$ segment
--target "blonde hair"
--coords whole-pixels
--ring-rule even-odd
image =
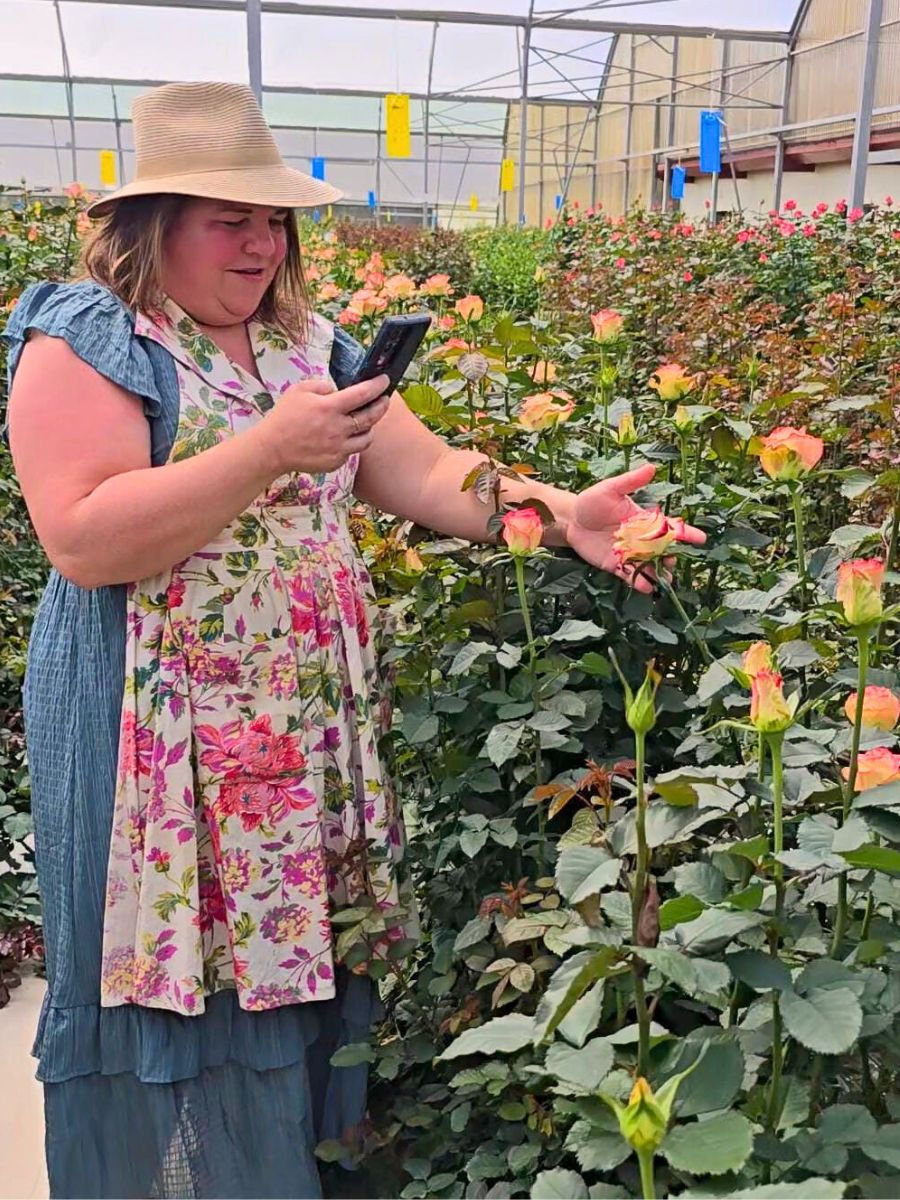
[[[124,198],[117,202],[111,212],[99,220],[85,240],[82,252],[83,275],[111,290],[130,310],[151,313],[159,309],[165,297],[160,276],[165,242],[190,198],[178,195],[167,194]],[[286,223],[287,253],[272,283],[265,293],[254,317],[262,323],[279,330],[292,340],[301,343],[306,340],[310,307],[302,263],[298,229],[292,213]]]

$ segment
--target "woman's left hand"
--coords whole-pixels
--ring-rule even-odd
[[[613,535],[622,523],[642,511],[630,494],[651,483],[657,469],[651,464],[646,464],[633,470],[597,483],[578,495],[575,500],[572,517],[566,531],[568,544],[586,561],[623,579],[640,592],[649,593],[653,591],[653,583],[644,573],[636,574],[636,568],[630,564],[620,565],[613,546]],[[686,525],[681,540],[686,543],[699,546],[705,543],[706,535],[694,526]]]

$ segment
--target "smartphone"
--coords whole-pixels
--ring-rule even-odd
[[[431,324],[432,318],[428,313],[386,317],[353,379],[354,384],[385,374],[390,378],[386,393],[393,391],[402,379]]]

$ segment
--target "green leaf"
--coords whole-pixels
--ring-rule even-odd
[[[730,977],[724,965],[711,960],[690,958],[681,951],[662,947],[651,948],[635,947],[632,952],[660,971],[663,976],[681,988],[688,996],[695,997],[699,995],[719,992],[728,986]]]
[[[485,749],[490,759],[496,767],[500,767],[515,755],[524,732],[526,725],[521,721],[506,723],[497,724],[490,732],[485,743]]]
[[[537,1176],[531,1192],[531,1200],[588,1200],[588,1189],[581,1175],[571,1170],[557,1168],[552,1170],[542,1172]]]
[[[354,1043],[343,1046],[331,1056],[330,1063],[336,1067],[352,1067],[364,1063],[371,1063],[375,1061],[375,1052],[374,1047],[367,1043]]]
[[[590,651],[574,664],[588,675],[608,679],[611,675],[611,667],[607,659],[602,655],[596,652]]]
[[[670,1131],[662,1145],[661,1152],[675,1169],[698,1175],[719,1175],[740,1169],[750,1156],[753,1146],[753,1129],[748,1119],[737,1112],[726,1112],[705,1120],[677,1126]]]
[[[551,641],[572,642],[588,640],[598,640],[604,637],[604,631],[591,620],[567,619],[551,636]]]
[[[548,1051],[545,1062],[545,1069],[556,1077],[589,1090],[596,1090],[612,1069],[614,1058],[613,1046],[602,1039],[594,1039],[579,1049],[558,1042],[552,1045]]]
[[[705,908],[704,904],[696,897],[692,895],[687,895],[665,901],[660,907],[659,914],[660,930],[665,931],[672,930],[675,926],[693,921],[702,914]]]
[[[790,989],[781,993],[781,1010],[786,1030],[800,1043],[810,1049],[823,1054],[840,1054],[850,1049],[858,1038],[862,1023],[862,1011],[855,995],[848,988],[813,988],[804,996]]]
[[[821,1138],[827,1142],[835,1142],[846,1145],[858,1145],[865,1141],[875,1141],[878,1136],[878,1126],[875,1119],[863,1105],[836,1104],[822,1111],[817,1124],[817,1130]]]
[[[828,544],[847,549],[855,549],[868,539],[879,534],[878,527],[859,524],[857,525],[844,525],[834,530],[828,540]]]
[[[869,844],[850,851],[840,852],[840,856],[852,867],[866,869],[873,869],[889,875],[900,875],[900,851],[875,844]]]
[[[557,1027],[557,1031],[567,1042],[576,1047],[582,1047],[589,1036],[597,1028],[602,1016],[605,981],[601,979],[586,991],[578,1000]]]
[[[702,1030],[694,1030],[671,1050],[665,1064],[664,1079],[668,1079],[694,1067],[680,1085],[677,1095],[676,1112],[680,1119],[726,1109],[740,1093],[745,1070],[744,1056],[737,1041],[727,1033]]]
[[[457,936],[454,945],[454,951],[458,953],[475,945],[487,936],[491,927],[491,921],[489,917],[476,916],[467,923]]]
[[[494,1054],[515,1052],[532,1042],[534,1035],[534,1023],[532,1018],[520,1013],[514,1013],[502,1017],[496,1018],[475,1029],[466,1030],[438,1056],[439,1060],[446,1060],[476,1053]]]
[[[472,858],[481,851],[488,839],[488,830],[466,830],[460,834],[459,841],[460,847],[467,856],[467,857]]]
[[[599,980],[628,969],[624,964],[619,964],[619,951],[613,947],[605,946],[593,951],[581,951],[563,962],[554,973],[540,1002],[535,1016],[533,1036],[535,1043],[550,1036],[587,989]]]
[[[811,1177],[800,1183],[780,1183],[730,1191],[727,1196],[727,1200],[841,1200],[848,1185],[843,1182]],[[688,1190],[680,1194],[680,1200],[710,1200],[707,1192],[696,1192]]]
[[[686,862],[675,867],[674,872],[675,887],[679,895],[691,895],[708,905],[716,904],[724,898],[727,888],[727,882],[721,872],[709,863],[703,862]]]
[[[780,960],[759,950],[747,949],[726,955],[725,961],[734,978],[759,991],[775,989],[781,992],[791,988],[792,984],[790,971]]]
[[[879,1127],[875,1138],[866,1140],[861,1143],[861,1148],[866,1155],[874,1161],[883,1162],[896,1169],[900,1169],[900,1123],[883,1125]]]
[[[495,655],[496,647],[488,642],[467,642],[456,654],[448,670],[450,676],[458,675],[467,671],[477,659],[486,655]]]
[[[561,894],[574,905],[606,888],[613,887],[617,883],[621,869],[621,860],[610,857],[608,852],[599,848],[587,846],[578,846],[565,849],[560,853],[556,869],[556,884]]]
[[[444,407],[444,400],[438,391],[429,385],[418,383],[414,383],[403,388],[403,398],[409,408],[419,416],[434,418],[442,414]]]
[[[760,913],[733,911],[709,908],[693,921],[677,928],[675,936],[688,953],[704,955],[716,952],[723,949],[739,935],[764,923],[765,919]]]

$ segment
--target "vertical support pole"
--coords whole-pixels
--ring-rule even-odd
[[[858,104],[854,135],[851,168],[851,208],[862,208],[865,199],[872,118],[878,65],[880,36],[883,12],[883,0],[868,0],[865,30],[865,55],[860,83]]]
[[[380,226],[381,220],[381,166],[382,156],[381,151],[383,122],[382,117],[384,101],[383,96],[379,99],[378,118],[378,125],[376,135],[376,190],[375,223],[376,227]]]
[[[539,158],[539,185],[538,208],[538,223],[543,224],[545,203],[545,181],[544,177],[545,167],[544,151],[545,147],[545,112],[546,106],[542,104],[540,108],[540,135]]]
[[[671,151],[674,144],[676,127],[676,105],[679,46],[679,38],[676,34],[672,39],[670,84],[666,149],[664,169],[664,184],[663,211],[667,213],[670,203],[671,177]]]
[[[248,65],[250,86],[260,106],[262,105],[262,74],[261,51],[261,0],[246,0],[247,42]]]
[[[602,92],[595,113],[592,163],[591,174],[591,208],[596,209],[598,198],[598,163],[600,151],[600,123],[602,111]]]
[[[429,61],[427,90],[424,113],[424,178],[423,182],[424,192],[422,222],[423,228],[427,228],[429,224],[429,211],[430,203],[429,186],[430,182],[429,161],[430,127],[430,107],[432,90],[433,70],[437,37],[439,25],[436,21],[433,26]]]
[[[111,88],[114,119],[114,128],[116,141],[119,172],[119,186],[123,186],[126,182],[124,156],[121,134],[121,123],[118,108],[115,84]]]
[[[721,45],[721,57],[719,99],[719,105],[723,112],[724,121],[724,107],[727,82],[727,74],[729,63],[730,44],[727,38],[723,38]],[[715,225],[717,220],[718,202],[718,195],[720,175],[718,172],[712,175],[711,204],[709,218],[709,225]]]
[[[773,207],[780,212],[782,204],[786,140],[786,136],[783,130],[777,134],[776,139],[774,171],[774,186]],[[784,67],[781,107],[781,122],[783,126],[789,123],[795,45],[792,41],[787,48]]]
[[[525,210],[526,162],[528,135],[528,98],[529,68],[534,0],[529,0],[529,7],[523,37],[523,55],[521,67],[520,136],[519,153],[518,224],[524,226],[526,217]]]
[[[77,181],[78,171],[73,89],[70,66],[59,1],[54,0],[54,7],[56,15],[61,48],[61,53],[65,75],[65,83],[70,140],[71,166],[71,182]]]
[[[623,213],[627,214],[629,206],[630,195],[631,155],[635,77],[636,49],[635,36],[632,32],[629,36],[629,66],[628,95],[625,130],[624,171],[623,202]]]

